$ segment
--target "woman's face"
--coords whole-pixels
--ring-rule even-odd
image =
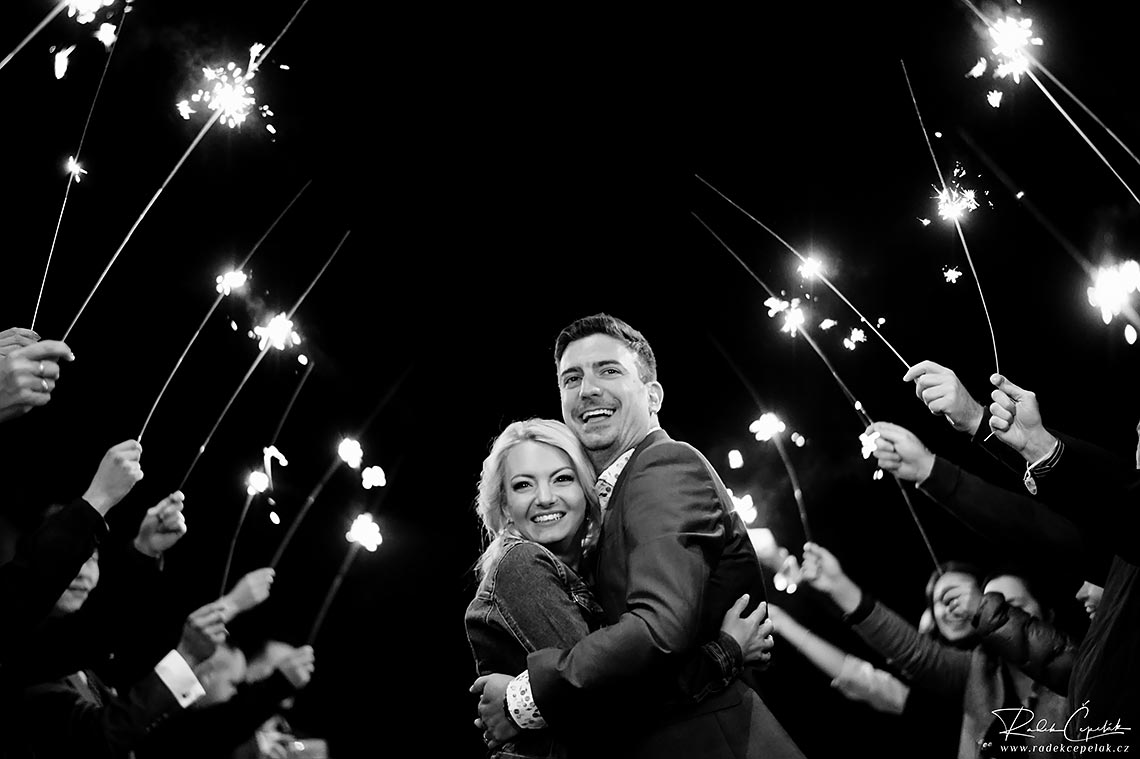
[[[980,592],[976,579],[967,573],[957,572],[946,572],[936,582],[933,591],[933,611],[935,623],[944,638],[950,641],[959,641],[973,633],[972,621],[961,612],[955,614],[950,612],[944,600],[945,596],[954,589],[980,597]],[[958,608],[967,608],[969,604],[962,603],[960,599]]]
[[[561,557],[577,558],[586,516],[586,499],[583,487],[568,455],[558,448],[533,441],[525,441],[511,448],[505,459],[506,514],[522,536],[546,547]]]

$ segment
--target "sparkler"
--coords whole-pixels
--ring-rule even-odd
[[[244,70],[231,61],[227,65],[202,69],[207,87],[198,89],[188,100],[179,101],[176,106],[181,116],[187,120],[197,111],[190,104],[204,104],[209,110],[222,113],[219,120],[231,129],[242,125],[256,104],[255,90],[250,83],[257,73],[259,56],[266,47],[258,42],[250,48],[249,62]],[[263,114],[271,112],[266,105],[259,109]]]
[[[15,48],[0,61],[0,71],[33,39],[53,20],[64,10],[69,7],[70,0],[63,0],[51,11],[44,18]]]
[[[807,330],[801,330],[801,335],[828,369],[836,383],[850,403],[863,425],[864,430],[871,425],[873,421],[861,402],[857,399]],[[941,574],[940,565],[928,536],[919,519],[910,495],[898,477],[893,477],[905,502],[913,522],[918,530],[937,571]],[[775,293],[700,217],[692,214],[721,245],[772,298],[776,297]],[[722,354],[734,369],[737,375],[753,395],[754,399],[758,400],[758,395],[725,351],[717,344]],[[807,528],[804,520],[805,534]]]
[[[846,348],[851,351],[855,350],[856,344],[865,342],[866,339],[864,331],[858,328],[853,328],[850,337],[843,340],[843,343]]]
[[[339,455],[331,461],[330,465],[307,497],[275,552],[270,564],[271,568],[276,568],[297,530],[310,509],[331,477],[343,462]],[[411,372],[411,366],[404,372],[379,402],[359,429],[355,431],[354,437],[359,438],[363,435],[380,412],[395,395]]]
[[[259,364],[264,358],[271,346],[267,344],[263,347],[225,406],[222,412],[214,424],[203,443],[198,450],[189,468],[183,478],[179,490],[184,490],[186,483],[197,464],[229,410]],[[344,235],[322,267],[314,278],[286,315],[290,320],[337,255],[351,232],[347,231]]]
[[[946,282],[953,284],[955,284],[962,274],[955,266],[942,271]]]
[[[991,337],[996,373],[1000,373],[1000,366],[995,335],[992,322],[977,273],[958,216],[951,216],[954,225],[965,252],[966,257],[976,284]],[[940,168],[922,118],[904,61],[900,61],[910,96],[927,146],[944,194],[950,196],[950,190]]]
[[[362,470],[362,487],[367,490],[374,488],[384,487],[387,482],[384,470],[378,466],[372,466]]]
[[[272,317],[266,325],[254,327],[252,331],[259,341],[259,348],[263,350],[270,346],[280,351],[293,347],[301,343],[301,337],[293,328],[293,323],[285,313],[278,313]]]
[[[363,457],[363,450],[361,445],[357,440],[350,438],[344,438],[338,446],[337,453],[341,460],[353,469],[359,469],[361,465]]]
[[[313,644],[335,597],[353,561],[362,548],[374,553],[382,542],[382,538],[379,528],[368,513],[357,516],[345,537],[350,546],[345,558],[326,595],[323,603],[310,630],[306,645]]]
[[[135,232],[163,192],[176,175],[182,166],[211,129],[226,111],[218,108],[203,126],[161,185],[144,208],[111,258],[69,326],[62,339],[66,341],[72,330],[97,290]],[[259,55],[251,59],[251,63],[245,77],[246,83],[256,74],[261,62],[268,59],[273,49],[280,41],[307,5],[310,0],[302,0],[296,11],[276,38],[269,46],[259,50]]]
[[[202,330],[223,299],[235,289],[245,284],[246,278],[243,270],[263,243],[310,185],[313,180],[309,180],[295,195],[251,249],[236,269],[219,276],[216,280],[218,295],[183,351],[163,385],[149,412],[137,438],[140,442],[164,394]]]
[[[77,46],[73,45],[66,48],[61,49],[55,53],[53,61],[55,78],[58,80],[62,79],[65,75],[69,65],[69,58],[71,54]]]
[[[1140,265],[1132,259],[1118,266],[1101,267],[1096,274],[1093,285],[1087,289],[1089,303],[1095,308],[1099,308],[1105,325],[1110,324],[1114,316],[1119,315],[1129,302],[1130,294],[1140,289]]]
[[[701,182],[767,232],[803,263],[807,265],[807,258],[782,238],[773,230],[731,199],[710,183],[698,175],[693,175]],[[907,369],[911,366],[880,332],[863,315],[854,305],[820,270],[816,276],[835,293],[882,342],[900,361]],[[722,241],[725,248],[741,265],[748,269],[743,260]],[[693,214],[711,233],[712,231],[700,218]],[[770,297],[775,298],[776,294],[765,286],[769,293]]]

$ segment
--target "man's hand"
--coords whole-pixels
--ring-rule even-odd
[[[955,430],[972,434],[977,432],[984,414],[984,408],[968,392],[953,371],[931,361],[922,361],[909,369],[902,379],[906,382],[914,380],[917,397],[924,402],[931,414],[945,416]]]
[[[216,601],[193,612],[185,621],[182,636],[176,650],[192,668],[197,666],[211,657],[219,644],[223,643],[228,633],[225,627],[223,605]]]
[[[497,673],[478,677],[468,691],[480,695],[480,701],[478,705],[479,718],[475,720],[475,725],[483,730],[484,742],[491,748],[495,748],[519,734],[518,730],[507,718],[504,712],[504,703],[507,686],[514,679],[510,676]]]
[[[219,601],[225,606],[226,621],[230,620],[237,615],[255,607],[263,602],[269,597],[272,584],[275,577],[275,570],[271,568],[262,568],[250,572],[241,578],[232,590]]]
[[[296,649],[282,658],[275,667],[285,675],[295,689],[301,690],[310,682],[315,666],[315,656],[312,646],[307,645]]]
[[[836,557],[823,547],[810,542],[804,544],[804,559],[802,573],[803,579],[817,590],[830,596],[845,613],[851,613],[857,608],[862,598],[861,590],[844,573]]]
[[[768,618],[768,605],[762,601],[749,616],[741,616],[749,601],[749,594],[744,594],[727,612],[722,622],[721,631],[733,637],[741,649],[745,662],[758,663],[764,668],[771,662],[771,650],[774,646],[773,631],[773,624]]]
[[[876,422],[867,428],[866,435],[878,431],[879,437],[875,439],[876,447],[874,455],[880,468],[904,480],[921,484],[931,474],[935,457],[914,434],[902,427],[890,423]]]
[[[1016,451],[1028,462],[1033,462],[1046,456],[1057,442],[1056,438],[1044,428],[1036,395],[1015,385],[1000,374],[993,374],[990,381],[995,386],[992,396],[990,427],[1001,441]]]
[[[32,330],[19,328],[11,328],[0,332],[0,358],[6,357],[12,351],[18,348],[24,347],[40,341],[40,336]]]
[[[113,447],[106,453],[100,464],[95,477],[83,497],[87,502],[104,516],[129,493],[135,484],[143,478],[143,472],[139,463],[142,450],[141,444],[134,440],[128,440]]]
[[[138,533],[134,541],[134,547],[140,552],[153,558],[157,558],[179,541],[188,530],[183,512],[184,494],[180,491],[175,491],[158,504],[147,511],[140,525]]]
[[[60,373],[59,359],[74,361],[74,356],[66,344],[58,341],[42,341],[19,347],[15,347],[5,356],[0,358],[0,422],[23,414],[35,407],[48,404]]]

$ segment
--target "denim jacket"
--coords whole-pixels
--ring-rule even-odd
[[[478,675],[501,673],[515,675],[527,669],[527,654],[537,650],[551,647],[568,649],[603,622],[602,610],[585,581],[574,571],[543,546],[518,537],[507,537],[500,560],[483,579],[465,614],[465,624]],[[726,687],[739,676],[743,663],[740,648],[730,636],[723,635],[691,653],[678,686],[678,697],[695,702]],[[562,759],[570,755],[570,748],[562,736],[554,737],[549,730],[524,731],[517,739],[501,747],[493,756]]]

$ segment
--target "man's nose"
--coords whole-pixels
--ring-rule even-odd
[[[600,385],[590,375],[584,375],[580,384],[580,396],[585,397],[598,395],[601,391]]]

